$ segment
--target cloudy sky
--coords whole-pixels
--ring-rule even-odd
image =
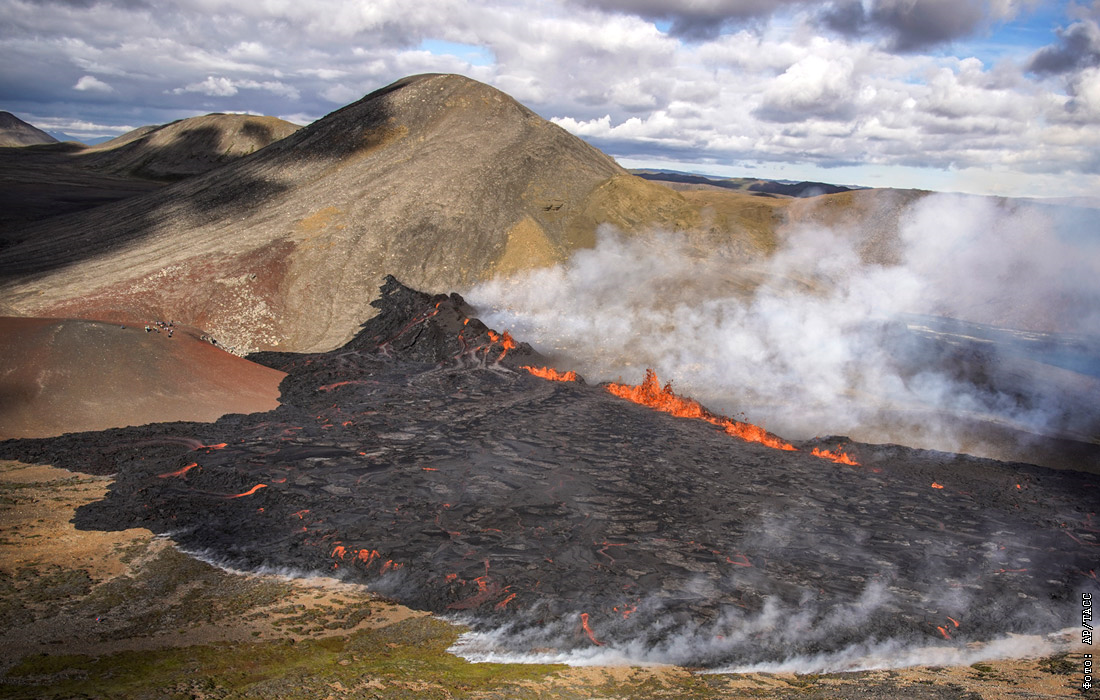
[[[214,111],[263,113],[306,124],[402,76],[424,72],[456,72],[495,85],[547,118],[609,152],[627,167],[662,167],[721,175],[820,180],[839,183],[1034,196],[1097,195],[1100,187],[1100,1],[972,0],[290,0],[0,0],[0,107],[38,126],[84,139]]]

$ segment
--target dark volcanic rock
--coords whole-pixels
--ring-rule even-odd
[[[841,651],[886,640],[958,646],[1012,632],[1047,632],[1071,625],[1081,591],[1097,591],[1095,506],[1099,477],[892,446],[846,445],[862,466],[838,465],[801,451],[784,452],[733,439],[707,422],[677,418],[616,398],[600,387],[540,380],[519,368],[540,359],[524,344],[505,350],[506,340],[481,325],[458,295],[424,295],[388,279],[375,316],[346,347],[325,354],[255,354],[254,359],[289,373],[281,386],[284,405],[270,413],[226,416],[213,424],[177,423],[2,443],[0,456],[117,475],[108,498],[78,510],[77,525],[89,529],[144,527],[172,536],[183,547],[241,567],[269,566],[333,573],[364,582],[414,607],[469,616],[478,630],[508,626],[502,638],[510,651],[610,646],[635,656],[692,664],[762,661]]]

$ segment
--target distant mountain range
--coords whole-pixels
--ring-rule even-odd
[[[632,173],[645,179],[670,184],[720,188],[757,193],[764,195],[780,195],[799,198],[816,196],[824,194],[834,194],[862,188],[836,185],[818,182],[781,180],[768,180],[748,178],[722,178],[670,170],[654,169],[634,169]]]

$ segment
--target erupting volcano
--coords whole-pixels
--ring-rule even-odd
[[[214,423],[169,423],[2,443],[0,456],[117,476],[107,499],[78,509],[77,526],[87,529],[145,528],[170,535],[183,548],[241,568],[283,567],[359,580],[409,605],[466,618],[476,631],[462,644],[465,653],[560,651],[615,651],[631,658],[710,666],[767,662],[887,644],[947,645],[954,649],[1014,632],[1049,632],[1068,626],[1075,595],[1093,590],[1098,533],[1093,521],[1099,477],[944,453],[846,442],[836,438],[790,443],[759,428],[717,414],[661,385],[651,371],[641,385],[592,386],[551,368],[531,347],[483,324],[460,296],[421,294],[388,277],[374,316],[346,346],[324,354],[259,353],[250,359],[286,373],[280,407],[264,413],[226,415]]]

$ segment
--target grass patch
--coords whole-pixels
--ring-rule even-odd
[[[1048,673],[1056,675],[1070,675],[1078,673],[1082,667],[1080,664],[1074,662],[1068,658],[1068,654],[1064,653],[1041,659],[1038,664],[1039,668]]]
[[[561,667],[540,665],[472,664],[445,652],[459,634],[457,627],[423,616],[347,636],[297,642],[281,641],[220,644],[113,654],[100,657],[35,655],[25,658],[0,679],[3,697],[14,700],[26,698],[56,699],[74,697],[194,697],[197,691],[212,697],[260,697],[305,698],[327,697],[337,682],[354,695],[357,688],[383,698],[460,698],[499,692],[513,696],[518,683],[542,680]]]

